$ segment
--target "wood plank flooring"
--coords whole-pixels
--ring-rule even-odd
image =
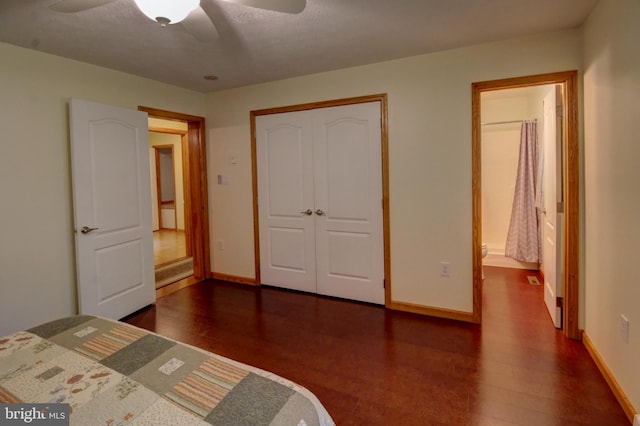
[[[530,271],[486,267],[483,295],[483,325],[476,325],[387,310],[381,307],[268,288],[253,287],[208,280],[177,291],[157,300],[157,304],[124,320],[167,336],[276,373],[299,383],[316,394],[339,425],[629,425],[627,418],[582,344],[565,338],[552,326],[543,302],[542,286],[532,286],[526,278]]]
[[[154,264],[157,266],[163,265],[182,258],[186,257],[186,243],[185,232],[181,230],[163,229],[153,232]]]

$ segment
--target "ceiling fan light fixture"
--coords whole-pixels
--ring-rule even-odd
[[[198,7],[200,2],[199,0],[135,0],[137,7],[148,17],[164,26],[177,23],[185,19],[189,13]]]

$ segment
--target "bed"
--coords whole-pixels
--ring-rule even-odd
[[[94,316],[72,316],[47,323],[0,339],[0,403],[26,403],[69,404],[69,416],[71,425],[301,425],[334,425],[333,420],[314,394],[302,387],[282,377],[176,341],[125,323]]]

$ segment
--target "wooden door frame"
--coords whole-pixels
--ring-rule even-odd
[[[321,108],[359,104],[359,103],[380,102],[381,121],[382,181],[383,227],[384,264],[385,306],[389,306],[391,300],[390,243],[389,183],[388,112],[387,93],[324,101],[250,111],[251,141],[252,169],[253,204],[254,229],[255,281],[254,285],[261,285],[260,266],[260,249],[259,226],[257,160],[256,139],[256,117],[266,115],[316,109]]]
[[[174,189],[175,187],[176,176],[175,169],[175,164],[174,149],[173,145],[156,145],[152,147],[155,153],[156,181],[157,193],[159,194],[157,200],[158,207],[159,225],[159,229],[169,229],[163,227],[161,209],[162,209],[161,182],[162,182],[160,170],[161,170],[160,161],[160,149],[170,149],[171,151],[173,169],[174,183]],[[177,231],[177,201],[174,194],[174,218],[175,228]],[[186,205],[185,208],[186,211]],[[186,229],[186,223],[185,226]]]
[[[472,194],[473,300],[473,321],[480,324],[482,315],[482,256],[481,249],[482,241],[481,228],[482,224],[481,207],[481,96],[482,92],[514,88],[553,84],[562,84],[564,89],[564,142],[563,146],[564,158],[563,162],[565,205],[563,240],[564,258],[563,287],[564,291],[563,328],[564,335],[570,338],[580,340],[583,332],[579,329],[579,258],[580,252],[579,217],[579,196],[580,184],[579,180],[578,75],[577,71],[560,72],[472,83]]]
[[[189,226],[189,233],[185,232],[188,241],[187,246],[191,245],[191,252],[194,262],[194,279],[199,280],[209,278],[211,273],[210,260],[208,199],[206,156],[205,118],[191,115],[142,106],[138,106],[138,110],[147,112],[150,117],[173,121],[179,121],[187,124],[187,132],[161,128],[161,132],[182,134],[183,160],[183,181],[185,200],[185,229],[188,220]],[[158,131],[155,127],[152,131]]]

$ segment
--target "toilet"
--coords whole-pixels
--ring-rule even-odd
[[[482,249],[481,247],[482,253],[482,258],[484,258],[487,254],[488,252],[487,245],[486,243],[482,243]],[[482,279],[484,279],[484,270],[482,265]]]

